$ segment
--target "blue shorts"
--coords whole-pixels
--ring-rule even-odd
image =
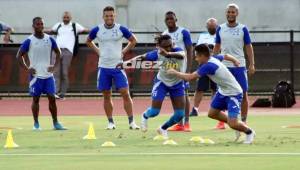
[[[229,70],[236,79],[238,83],[239,83],[242,88],[244,93],[248,91],[248,82],[247,71],[246,67],[228,67]]]
[[[122,88],[128,88],[128,80],[125,72],[123,69],[113,68],[103,68],[99,67],[98,70],[97,83],[97,87],[99,91],[107,90],[111,90],[112,86],[112,82],[114,81],[116,89],[117,90],[121,89]]]
[[[31,76],[30,75],[29,90],[30,95],[36,97],[41,95],[42,94],[47,94],[54,95],[55,93],[55,81],[53,76],[50,77],[45,79],[35,77]]]
[[[166,95],[169,94],[171,98],[180,97],[185,95],[185,86],[183,81],[180,82],[175,85],[170,87],[165,85],[164,83],[156,78],[154,81],[154,83],[152,91],[152,99],[158,101],[163,101]]]
[[[239,113],[240,115],[241,107],[241,103],[243,96],[243,94],[241,94],[234,96],[225,96],[217,92],[213,98],[211,103],[211,107],[215,109],[222,110],[228,110],[228,117],[231,118],[238,118]]]
[[[214,91],[218,90],[217,89],[217,86],[215,82],[214,84],[214,82],[210,80],[208,76],[202,76],[204,77],[200,77],[197,82],[197,91],[202,91],[204,92],[209,90],[209,88]]]
[[[188,81],[184,81],[184,85],[186,91],[187,90],[190,88],[190,83]]]

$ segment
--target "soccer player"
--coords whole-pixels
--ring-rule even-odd
[[[184,58],[186,65],[182,66],[184,67],[184,72],[189,72],[191,71],[192,61],[193,48],[190,33],[187,29],[179,26],[177,26],[176,21],[177,23],[177,18],[175,13],[171,11],[167,11],[165,15],[165,23],[167,27],[167,29],[161,34],[167,34],[171,36],[173,43],[175,43],[175,46],[185,50],[186,54],[186,58]],[[172,127],[167,130],[171,131],[184,131],[188,132],[192,131],[189,122],[190,103],[188,94],[189,84],[188,82],[185,82],[185,91],[186,89],[185,98],[186,102],[185,103],[185,115],[184,120]]]
[[[67,130],[58,122],[57,115],[57,109],[55,96],[55,84],[53,74],[54,67],[58,65],[59,59],[61,53],[54,39],[49,36],[43,32],[44,28],[44,20],[40,17],[35,17],[32,22],[32,26],[34,30],[34,34],[28,37],[22,44],[18,52],[17,57],[20,65],[24,68],[29,72],[30,76],[29,90],[30,94],[33,98],[31,109],[33,114],[34,122],[33,130],[41,130],[41,128],[38,120],[39,112],[39,102],[41,94],[43,93],[47,95],[49,102],[49,109],[51,113],[53,121],[53,125],[55,130]],[[55,64],[53,66],[51,56],[53,50],[55,52],[56,56]]]
[[[103,9],[103,16],[104,24],[101,24],[93,28],[90,32],[86,42],[88,46],[94,50],[99,56],[98,68],[97,87],[99,91],[103,93],[104,99],[104,109],[108,119],[108,125],[106,129],[111,130],[116,128],[112,115],[113,111],[112,94],[111,90],[112,86],[112,82],[114,82],[116,88],[120,93],[123,99],[124,103],[124,108],[128,116],[129,124],[129,129],[139,129],[139,126],[136,125],[133,119],[133,105],[132,100],[129,94],[129,89],[127,77],[125,71],[116,67],[119,63],[123,61],[123,57],[125,53],[126,53],[134,47],[137,41],[135,35],[130,32],[127,28],[119,24],[115,23],[115,19],[116,15],[114,8],[110,6],[108,6]],[[126,47],[122,50],[122,43],[123,37],[127,39],[128,43]],[[97,39],[98,41],[99,49],[92,40]]]
[[[185,61],[186,56],[184,51],[178,47],[174,47],[172,41],[171,37],[168,35],[160,35],[157,39],[157,47],[158,49],[136,57],[122,64],[133,62],[132,61],[140,58],[143,60],[154,61],[158,61],[160,64],[159,71],[154,81],[152,92],[152,105],[142,114],[141,131],[146,132],[148,128],[148,119],[157,116],[160,112],[161,107],[164,99],[167,94],[169,94],[171,99],[174,110],[174,114],[170,119],[157,129],[157,132],[162,135],[166,140],[168,137],[167,129],[173,125],[181,121],[184,116],[185,96],[185,88],[184,83],[185,82],[173,75],[168,75],[167,71],[170,67],[182,72],[185,72],[186,60]]]
[[[201,102],[204,92],[208,90],[210,88],[212,91],[212,97],[215,93],[217,88],[216,84],[212,81],[206,76],[202,76],[204,77],[199,78],[197,82],[197,88],[195,92],[194,99],[194,105],[192,110],[190,114],[190,116],[197,116],[198,114],[198,108]],[[215,44],[216,30],[218,26],[217,24],[217,20],[214,18],[209,18],[206,23],[207,32],[201,33],[199,36],[198,40],[197,45],[202,44],[207,44],[211,50],[211,52]],[[224,122],[219,122],[215,128],[218,129],[225,129],[225,125]]]
[[[243,142],[246,144],[250,144],[253,142],[255,135],[255,131],[250,128],[243,122],[238,120],[238,116],[240,112],[240,108],[243,92],[241,87],[234,77],[226,67],[226,66],[220,62],[224,60],[231,62],[235,67],[239,66],[240,62],[234,57],[230,55],[225,54],[227,55],[210,56],[210,52],[209,48],[206,44],[202,44],[195,47],[196,54],[195,59],[199,64],[198,70],[190,74],[180,72],[173,69],[168,69],[168,74],[175,75],[179,78],[189,81],[199,78],[203,76],[207,76],[218,85],[218,89],[211,103],[211,107],[208,114],[210,118],[225,122],[233,129],[240,132],[244,132],[246,135],[246,140]],[[227,109],[228,111],[228,116],[222,113],[221,111]]]
[[[225,61],[223,63],[230,71],[239,83],[243,90],[243,97],[241,111],[241,120],[246,123],[248,111],[248,80],[247,75],[246,62],[244,52],[244,46],[245,48],[249,63],[248,74],[252,76],[255,72],[255,66],[253,48],[251,44],[251,40],[250,37],[249,32],[246,26],[242,24],[237,22],[237,17],[239,13],[239,7],[235,4],[228,4],[226,11],[227,22],[219,26],[216,33],[216,44],[212,53],[216,54],[220,52],[220,50],[222,54],[230,54],[237,58],[241,64],[240,67],[234,67],[232,63]]]

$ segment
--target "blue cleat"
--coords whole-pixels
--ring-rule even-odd
[[[54,130],[67,130],[67,128],[63,127],[63,125],[58,122],[56,122],[52,125],[54,126]]]
[[[40,126],[38,122],[35,122],[33,128],[34,131],[40,131],[41,130]]]

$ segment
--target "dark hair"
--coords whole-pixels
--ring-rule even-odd
[[[103,13],[106,11],[116,11],[113,9],[115,8],[111,6],[107,6],[103,9]]]
[[[169,35],[165,34],[163,35],[159,35],[161,36],[156,37],[156,40],[158,44],[161,44],[162,41],[167,40],[171,40],[172,39]]]
[[[205,44],[199,44],[201,45],[197,45],[195,48],[195,52],[196,50],[197,54],[202,54],[206,56],[207,57],[211,56],[210,55],[210,51],[209,47]]]
[[[42,18],[40,17],[34,17],[32,21],[32,25],[33,24],[37,21],[35,20],[42,20]]]
[[[176,19],[176,14],[172,11],[168,11],[168,13],[167,11],[165,15],[174,15]]]

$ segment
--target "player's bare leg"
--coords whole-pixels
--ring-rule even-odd
[[[58,122],[57,117],[57,109],[55,97],[54,95],[47,95],[49,103],[49,110],[51,114],[53,122],[54,123]]]
[[[184,116],[185,98],[185,96],[181,96],[179,97],[175,97],[171,98],[172,104],[174,111],[174,113],[169,120],[162,125],[157,131],[158,133],[162,135],[166,138],[168,136],[167,133],[167,129],[175,124],[180,122]]]
[[[192,113],[191,111],[190,116],[198,116],[198,109],[203,97],[203,91],[196,90],[194,96],[194,101],[193,99],[194,105],[192,109]]]
[[[41,129],[39,123],[38,119],[39,113],[39,102],[40,96],[33,96],[32,104],[31,107],[34,121],[34,125],[33,130],[39,130]]]
[[[190,127],[189,119],[190,115],[189,116],[190,112],[190,103],[188,91],[186,91],[185,100],[185,109],[184,124],[184,131],[189,132],[193,131],[192,130]]]
[[[62,124],[58,122],[57,115],[57,108],[55,96],[51,94],[47,94],[48,99],[49,103],[49,110],[51,113],[52,118],[53,122],[54,130],[67,130],[67,128],[65,128]]]
[[[116,127],[113,120],[112,114],[113,110],[113,106],[112,97],[111,90],[105,90],[102,92],[104,99],[103,106],[109,123],[107,128],[105,129],[111,130],[116,128]]]
[[[128,116],[129,123],[130,129],[140,129],[140,127],[136,125],[133,119],[133,104],[132,99],[130,95],[129,90],[128,88],[121,88],[119,91],[123,99],[123,105],[126,112]]]
[[[151,107],[150,107],[143,113],[141,121],[141,129],[144,133],[145,132],[148,130],[148,119],[156,116],[159,114],[163,101],[157,100],[152,100],[152,102]]]
[[[185,100],[185,115],[183,119],[178,123],[168,129],[170,131],[183,131],[190,132],[192,131],[189,124],[190,104],[188,93],[187,89],[186,91]]]
[[[249,102],[248,98],[248,94],[246,91],[244,94],[243,92],[243,97],[241,105],[241,120],[246,123],[247,119],[248,111]]]
[[[238,118],[230,118],[220,110],[211,108],[208,115],[210,118],[225,122],[233,129],[238,131],[240,132],[244,132],[247,136],[246,135],[246,140],[244,143],[248,144],[252,143],[255,135],[255,132],[250,128],[243,122],[238,120]]]

